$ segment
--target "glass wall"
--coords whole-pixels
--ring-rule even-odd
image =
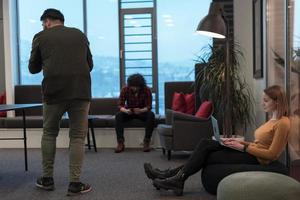
[[[268,80],[268,85],[272,85],[276,84],[285,87],[285,63],[284,65],[285,52],[285,1],[279,0],[268,0],[267,3],[267,43],[267,68],[268,70],[267,74]]]
[[[291,160],[291,176],[292,176],[300,181],[300,168],[296,164],[300,159],[300,29],[299,25],[300,21],[300,0],[267,0],[267,13],[266,17],[267,21],[266,25],[267,31],[267,72],[267,84],[269,85],[277,84],[286,88],[290,104],[290,112],[291,128],[289,138],[289,153]]]
[[[207,0],[190,0],[186,2],[179,0],[157,0],[157,19],[158,27],[157,25],[158,48],[158,69],[159,91],[159,108],[160,113],[164,113],[164,82],[169,81],[181,81],[194,80],[194,66],[197,55],[203,46],[212,43],[211,39],[195,34],[195,31],[199,22],[208,12],[209,6],[211,1]]]
[[[120,88],[119,61],[119,36],[118,13],[118,1],[110,0],[88,0],[87,3],[87,33],[90,43],[91,51],[93,56],[94,64],[94,68],[92,72],[92,91],[93,97],[118,97]]]
[[[35,34],[43,30],[41,20],[40,22],[40,17],[45,9],[50,8],[55,8],[60,10],[64,14],[65,18],[65,25],[78,28],[78,29],[83,30],[83,13],[82,0],[63,0],[65,1],[57,0],[45,0],[41,1],[31,0],[19,0],[18,3],[19,11],[18,15],[19,19],[19,52],[20,74],[20,84],[41,84],[42,77],[42,73],[36,74],[30,74],[28,70],[28,62],[30,54],[32,40]],[[72,4],[72,7],[69,5]],[[34,6],[34,9],[31,8]]]
[[[164,112],[164,81],[179,81],[194,80],[194,66],[197,55],[203,46],[212,43],[209,38],[194,34],[199,21],[207,14],[211,0],[190,0],[186,2],[179,0],[157,0],[157,24],[158,55],[159,103],[160,114]],[[118,97],[120,88],[119,51],[119,37],[118,4],[118,0],[88,0],[86,10],[86,32],[89,39],[94,61],[94,68],[92,72],[92,91],[93,97]],[[18,0],[19,14],[19,40],[20,84],[40,84],[42,79],[42,73],[33,75],[28,72],[28,61],[30,54],[32,40],[34,35],[42,30],[40,17],[44,10],[48,8],[55,8],[61,10],[65,17],[65,25],[78,28],[83,31],[84,21],[83,0],[45,0],[41,1],[31,0]],[[31,8],[34,4],[34,9]]]
[[[289,141],[291,149],[290,153],[292,161],[300,159],[300,26],[299,28],[300,20],[300,0],[289,0],[288,10],[289,22],[288,36],[289,40],[290,53],[289,64],[291,68],[290,77],[290,97],[291,117],[291,121],[292,127],[291,125],[290,139]],[[298,169],[292,165],[292,172],[295,177],[300,181],[300,176],[299,171],[295,173]]]

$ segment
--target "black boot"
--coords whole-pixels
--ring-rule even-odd
[[[155,179],[153,182],[154,187],[155,187],[158,189],[163,188],[161,189],[169,190],[173,190],[174,193],[178,196],[182,196],[183,192],[184,185],[185,181],[187,178],[183,171],[184,170],[180,170],[175,176],[169,178],[163,179]]]
[[[143,146],[143,151],[146,152],[150,152],[151,151],[150,144],[150,139],[144,139]]]
[[[115,153],[120,153],[124,151],[125,150],[124,139],[119,139],[117,140],[118,144],[115,150]]]
[[[146,174],[148,178],[153,180],[156,179],[165,179],[176,175],[180,170],[184,166],[180,166],[176,168],[172,169],[161,170],[156,168],[153,168],[151,164],[149,163],[144,163],[144,169]]]

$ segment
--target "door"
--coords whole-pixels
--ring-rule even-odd
[[[150,87],[152,91],[153,97],[153,107],[158,114],[158,86],[157,61],[156,18],[155,1],[146,1],[149,2],[153,2],[153,7],[136,7],[132,8],[128,7],[124,8],[127,2],[120,0],[119,2],[120,38],[120,83],[122,88],[125,84],[127,79],[131,74],[138,73],[142,74],[146,80],[148,87]],[[141,0],[141,6],[142,6],[143,2]]]

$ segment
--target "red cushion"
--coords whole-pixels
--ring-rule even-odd
[[[5,91],[4,93],[0,95],[0,104],[6,104],[6,96]],[[6,112],[0,112],[0,117],[6,117]]]
[[[184,113],[188,114],[191,114],[192,116],[195,112],[195,93],[190,93],[192,94],[186,94],[184,95],[186,106],[186,112]]]
[[[212,107],[212,102],[208,101],[204,101],[200,106],[198,110],[195,115],[197,117],[204,118],[208,118],[211,114],[213,106]]]
[[[184,95],[185,94],[176,92],[173,94],[172,105],[172,110],[185,113],[186,111],[186,105]]]
[[[3,99],[4,95],[5,94],[1,94],[0,97],[0,104],[4,104],[4,97]]]

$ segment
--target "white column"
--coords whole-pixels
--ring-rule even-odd
[[[17,33],[15,32],[16,28],[16,1],[14,0],[3,0],[3,18],[4,40],[4,52],[5,74],[6,94],[6,98],[7,104],[13,104],[14,102],[14,89],[16,73],[17,66],[17,42],[16,44],[17,39],[16,37]],[[8,117],[12,117],[14,116],[14,112],[8,112]]]
[[[254,129],[260,124],[265,122],[265,114],[261,108],[261,100],[262,92],[266,85],[266,78],[258,79],[254,79],[253,76],[253,33],[253,25],[252,27],[253,19],[253,12],[252,8],[253,2],[252,0],[244,0],[242,1],[234,1],[234,33],[235,39],[239,44],[243,52],[244,58],[240,59],[239,61],[241,65],[241,73],[245,78],[247,82],[252,89],[255,101],[254,104],[255,108],[254,108],[256,124],[247,131],[246,135],[246,140],[252,140],[254,136],[253,133]],[[265,76],[265,70],[264,72],[264,78]]]

